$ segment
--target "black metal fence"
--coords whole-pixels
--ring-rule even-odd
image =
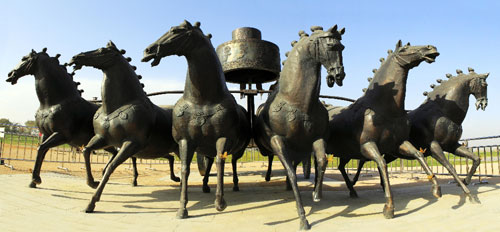
[[[11,161],[23,161],[34,162],[36,159],[37,149],[41,141],[41,137],[37,128],[14,125],[10,125],[0,124],[0,162],[4,165],[14,168]],[[479,177],[490,176],[500,176],[500,144],[495,145],[481,145],[468,147],[470,150],[481,158],[481,163],[474,175]],[[50,149],[45,158],[44,162],[48,162],[59,163],[62,169],[66,163],[84,163],[83,156],[80,149],[76,149],[67,145],[62,145],[57,147]],[[387,165],[390,173],[424,173],[419,163],[414,160],[404,160],[398,159]],[[466,175],[470,169],[473,161],[451,154],[446,154],[448,159],[460,175]],[[249,162],[262,162],[262,166],[267,166],[268,158],[261,155],[257,148],[253,147],[248,147],[244,155],[239,161],[242,164]],[[90,157],[93,164],[106,164],[111,157],[109,153],[100,150]],[[447,170],[431,157],[426,158],[429,165],[435,174],[444,175],[448,175]],[[167,160],[163,159],[138,159],[138,164],[145,164],[150,166],[168,164]],[[371,161],[364,164],[363,174],[372,173],[377,171],[375,162]],[[491,136],[489,137],[473,138],[461,140],[466,143],[470,141],[487,141],[491,139],[500,138],[500,136]],[[328,168],[332,169],[336,169],[339,162],[338,158],[329,156]],[[347,164],[347,172],[355,172],[358,164],[358,160],[353,160]],[[275,156],[275,162],[279,162]],[[130,160],[126,162],[130,164]]]

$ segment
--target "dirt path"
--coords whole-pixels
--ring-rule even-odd
[[[183,231],[296,231],[299,225],[292,192],[284,191],[284,178],[281,170],[275,172],[271,182],[264,182],[263,177],[265,167],[260,163],[242,165],[240,179],[240,192],[232,192],[230,165],[226,165],[226,181],[225,197],[229,207],[223,212],[217,212],[214,208],[215,177],[211,178],[212,194],[201,193],[201,179],[194,166],[191,172],[188,209],[191,217],[184,220],[175,219],[179,196],[178,184],[171,181],[167,178],[166,170],[150,170],[143,166],[138,167],[141,173],[138,187],[130,186],[130,172],[124,168],[112,178],[93,214],[86,214],[82,212],[94,191],[85,185],[85,180],[78,176],[84,172],[70,171],[73,175],[52,172],[42,173],[43,182],[36,190],[27,187],[31,176],[24,171],[13,171],[4,166],[0,167],[0,213],[0,231]],[[443,197],[436,200],[430,192],[430,184],[424,180],[408,180],[406,176],[394,176],[390,179],[393,186],[396,218],[389,220],[384,219],[381,211],[385,201],[376,176],[365,176],[361,178],[357,199],[350,199],[337,171],[329,170],[325,182],[324,200],[315,204],[311,198],[312,182],[301,178],[300,186],[308,219],[313,227],[312,231],[499,231],[500,225],[500,178],[489,178],[489,184],[470,186],[471,190],[477,193],[482,205],[470,204],[461,193],[461,189],[441,178]],[[50,169],[49,165],[45,169]]]

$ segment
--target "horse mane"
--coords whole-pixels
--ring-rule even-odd
[[[449,85],[455,85],[462,82],[463,81],[468,80],[477,76],[479,74],[475,73],[474,69],[469,67],[468,70],[468,74],[464,74],[462,70],[458,69],[456,71],[457,75],[453,76],[452,74],[448,73],[445,75],[448,80],[438,79],[436,81],[439,85],[431,84],[430,87],[433,91],[427,92],[428,91],[423,92],[423,95],[429,97],[438,94],[446,94],[442,91],[444,90],[448,90]]]

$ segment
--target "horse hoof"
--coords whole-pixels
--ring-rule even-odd
[[[138,186],[138,184],[136,180],[135,180],[132,182],[132,186],[135,186],[133,187]]]
[[[270,180],[270,176],[266,176],[265,179],[266,182],[269,182]]]
[[[224,210],[227,206],[227,205],[226,201],[222,198],[220,201],[216,200],[215,199],[216,210],[219,211],[219,212]]]
[[[180,178],[175,176],[170,178],[172,179],[171,180],[175,182],[180,182]]]
[[[94,181],[90,182],[87,182],[88,186],[94,189],[96,189],[98,187],[99,183],[98,181]]]
[[[358,198],[357,192],[353,191],[351,191],[350,194],[350,198]]]
[[[32,178],[32,183],[34,183],[38,185],[42,183],[42,181],[40,177],[41,176],[37,176]]]
[[[92,202],[90,203],[89,204],[85,210],[85,213],[93,213],[95,208],[95,203]]]
[[[441,188],[440,186],[433,186],[432,191],[433,195],[437,198],[438,198],[442,197]]]
[[[306,230],[310,230],[311,228],[311,227],[308,221],[306,220],[302,220],[304,221],[301,221],[299,230],[303,231]]]
[[[30,188],[36,188],[37,186],[37,185],[33,180],[29,185]]]
[[[394,207],[392,206],[388,206],[387,203],[384,207],[383,212],[384,216],[386,219],[390,219],[394,218]]]
[[[184,219],[188,217],[188,213],[187,209],[179,209],[176,216],[177,219]]]
[[[473,204],[481,204],[481,203],[478,197],[477,196],[477,195],[470,193],[471,194],[467,194],[470,202]]]
[[[239,191],[239,187],[237,186],[233,186],[233,191],[235,192]]]
[[[203,185],[202,189],[204,193],[210,193],[211,190],[209,186],[207,185]]]
[[[322,195],[321,193],[317,193],[313,191],[312,195],[313,197],[313,201],[315,202],[319,202],[321,201]]]

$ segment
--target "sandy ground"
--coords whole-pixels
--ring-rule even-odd
[[[189,218],[181,220],[174,217],[179,206],[179,186],[167,177],[168,165],[139,166],[139,187],[130,186],[131,172],[126,164],[116,172],[104,191],[101,201],[97,203],[95,214],[82,213],[94,191],[85,185],[81,164],[65,165],[68,170],[59,169],[57,163],[44,163],[42,175],[43,183],[36,189],[29,188],[31,162],[13,162],[14,171],[4,166],[0,166],[0,231],[187,231],[297,231],[299,223],[292,192],[284,190],[284,177],[280,163],[275,163],[276,170],[270,182],[265,182],[263,176],[266,166],[261,162],[247,163],[239,166],[241,192],[232,192],[231,164],[226,164],[225,193],[228,208],[222,212],[217,212],[214,207],[215,177],[211,177],[212,193],[206,194],[201,192],[201,178],[193,164],[189,182]],[[301,191],[308,219],[312,226],[312,231],[498,231],[500,224],[500,178],[488,178],[488,184],[470,186],[471,191],[477,195],[483,204],[471,204],[464,196],[460,188],[450,183],[445,176],[439,176],[443,197],[439,199],[434,198],[430,191],[430,183],[425,180],[425,176],[415,175],[410,179],[408,174],[391,176],[395,205],[395,219],[386,220],[381,213],[385,201],[384,194],[380,189],[377,175],[363,175],[357,186],[359,198],[351,199],[338,171],[328,170],[325,184],[323,201],[316,203],[311,200],[312,182],[299,175]],[[100,179],[100,167],[96,165],[95,179]]]

